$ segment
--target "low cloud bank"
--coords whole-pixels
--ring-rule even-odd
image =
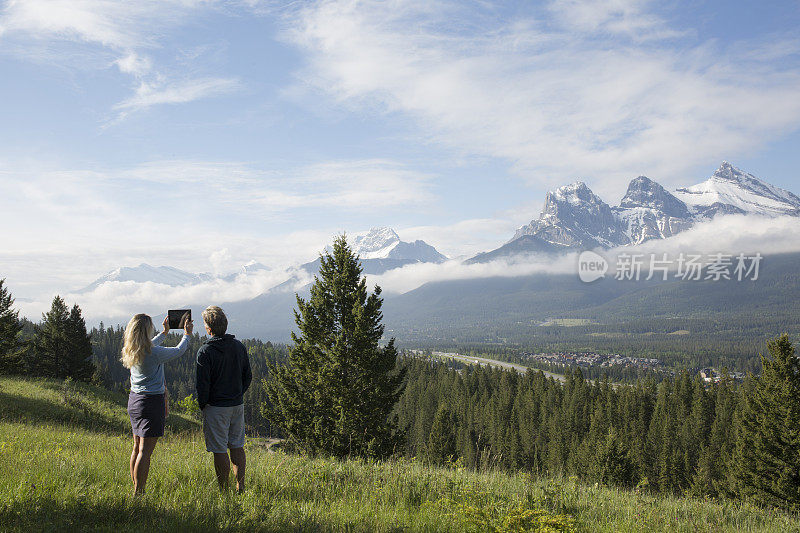
[[[156,283],[106,282],[87,294],[72,293],[62,294],[70,305],[76,303],[81,306],[90,324],[104,321],[122,322],[139,311],[160,315],[168,309],[191,304],[198,305],[223,304],[251,299],[289,280],[280,290],[296,291],[313,280],[313,276],[299,269],[289,269],[241,274],[229,280],[219,278],[197,284],[174,287]],[[621,247],[600,252],[613,265],[618,254],[665,254],[676,256],[681,253],[715,254],[722,253],[735,255],[740,253],[769,255],[779,253],[800,252],[800,219],[795,217],[763,218],[751,216],[734,215],[716,218],[669,239],[652,241],[633,247]],[[378,275],[367,276],[370,287],[378,283],[386,293],[404,293],[430,282],[498,277],[513,277],[537,274],[577,274],[578,252],[552,257],[532,256],[503,259],[481,264],[464,264],[460,259],[437,264],[426,263],[409,265]],[[33,320],[38,320],[41,313],[49,308],[51,301],[17,301],[22,314]]]
[[[618,254],[651,254],[675,256],[681,253],[712,254],[720,253],[736,255],[741,253],[769,255],[779,253],[800,252],[800,218],[792,217],[767,218],[741,215],[731,215],[716,218],[668,239],[649,241],[637,246],[626,246],[600,252],[613,265]],[[440,264],[413,264],[375,276],[368,276],[369,285],[379,284],[386,293],[404,293],[429,282],[494,277],[512,277],[539,274],[577,274],[578,252],[555,257],[529,256],[510,259],[500,259],[484,264],[465,264],[460,261],[451,261]]]
[[[306,272],[294,270],[283,271],[261,271],[249,274],[241,274],[230,280],[219,278],[191,285],[173,286],[151,282],[139,283],[131,281],[112,281],[101,284],[91,292],[60,294],[70,306],[75,302],[80,306],[89,324],[95,324],[101,320],[110,321],[114,324],[126,322],[133,314],[142,312],[157,316],[165,314],[167,309],[178,308],[188,305],[222,305],[226,303],[251,299],[284,282],[288,279],[292,280],[284,290],[297,290],[312,279]],[[42,313],[49,309],[51,301],[19,301],[15,303],[22,314],[32,320],[37,321]]]

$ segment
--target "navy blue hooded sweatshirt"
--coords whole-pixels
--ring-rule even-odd
[[[221,336],[213,336],[203,344],[197,352],[196,375],[196,386],[198,402],[201,409],[208,405],[223,407],[237,406],[243,404],[243,395],[251,383],[252,377],[250,364],[246,349],[242,343],[229,334]]]

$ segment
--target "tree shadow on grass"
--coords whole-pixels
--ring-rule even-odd
[[[128,428],[119,420],[93,411],[87,406],[83,408],[72,406],[60,405],[51,401],[17,395],[8,394],[0,391],[0,421],[23,423],[34,425],[56,424],[67,425],[93,432],[111,432],[118,433]]]
[[[131,429],[129,421],[120,419],[97,411],[92,406],[90,402],[79,400],[69,405],[64,405],[51,401],[25,396],[10,394],[0,391],[0,422],[12,422],[36,425],[56,424],[68,426],[96,433],[129,433]],[[198,424],[186,420],[182,418],[170,415],[166,425],[171,432],[179,432],[198,429]]]
[[[128,394],[124,392],[108,390],[103,388],[78,382],[72,382],[69,387],[71,391],[69,395],[74,401],[75,406],[85,411],[87,407],[95,412],[95,416],[105,416],[92,406],[97,404],[98,400],[106,402],[115,408],[127,411]],[[185,431],[196,431],[200,429],[200,425],[198,421],[177,415],[172,411],[166,421],[166,428],[175,434]],[[45,388],[63,394],[65,384],[57,382],[46,382],[39,385]],[[106,420],[110,423],[116,423],[126,432],[131,429],[126,416],[123,423],[113,417],[106,416]]]
[[[252,531],[296,532],[301,531],[332,531],[340,529],[334,524],[324,523],[304,517],[271,519],[264,523],[254,524],[250,521],[239,524],[231,523],[227,516],[220,516],[218,510],[208,512],[196,507],[171,510],[160,509],[143,501],[104,501],[96,502],[74,501],[64,502],[49,498],[37,498],[13,504],[0,505],[0,523],[3,531],[90,531],[119,533],[130,531],[175,531],[179,532]]]

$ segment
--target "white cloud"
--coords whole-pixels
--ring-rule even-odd
[[[89,43],[95,43],[119,50],[125,50],[157,46],[158,38],[171,27],[185,23],[192,12],[202,9],[214,9],[222,3],[214,0],[140,0],[134,1],[104,0],[9,0],[0,12],[0,35],[18,33],[38,39],[53,39],[78,40]]]
[[[71,219],[107,217],[118,227],[127,224],[147,211],[158,212],[159,208],[151,203],[180,200],[184,203],[203,200],[213,197],[216,204],[222,204],[221,212],[232,209],[231,213],[256,209],[261,216],[288,210],[321,207],[376,212],[389,208],[429,205],[435,198],[431,189],[432,175],[414,170],[394,161],[382,159],[366,159],[323,162],[280,171],[259,169],[240,162],[176,160],[147,162],[127,169],[79,169],[55,170],[33,164],[17,167],[9,166],[1,172],[0,190],[9,201],[9,208],[23,221],[37,222],[32,212]]]
[[[280,271],[260,271],[246,276],[242,275],[230,280],[218,278],[198,284],[174,287],[153,282],[137,283],[129,281],[123,282],[105,282],[89,293],[79,293],[61,292],[61,296],[69,303],[74,302],[78,304],[89,321],[98,321],[102,319],[121,319],[139,312],[154,314],[163,314],[167,309],[179,307],[190,304],[219,304],[250,299],[286,280],[294,272]],[[16,304],[24,316],[37,321],[41,313],[49,309],[52,297],[31,301],[23,301]],[[297,282],[303,284],[309,280],[303,278]]]
[[[236,91],[241,86],[237,79],[220,78],[199,78],[163,84],[156,82],[141,82],[134,95],[116,105],[115,109],[126,111],[141,110],[158,104],[181,104],[204,98],[221,95]]]
[[[116,105],[118,122],[132,112],[160,104],[179,104],[229,93],[239,88],[240,82],[231,78],[186,76],[181,80],[178,74],[154,67],[152,58],[147,52],[160,47],[160,42],[172,28],[186,23],[194,13],[217,8],[219,2],[202,0],[139,0],[130,2],[111,0],[11,0],[0,12],[0,38],[21,40],[22,46],[15,48],[24,55],[29,55],[24,44],[31,42],[79,43],[90,47],[93,52],[98,48],[117,57],[112,62],[122,73],[132,75],[137,81],[135,94]],[[61,64],[63,53],[58,45],[37,53],[37,59],[50,54],[52,63]],[[102,62],[99,68],[106,68],[109,62]],[[93,58],[92,52],[87,52],[86,57]]]
[[[679,253],[683,251],[691,251],[708,254],[719,253],[755,253],[770,254],[800,252],[800,218],[788,216],[768,218],[752,215],[719,216],[709,222],[698,224],[689,230],[662,241],[657,240],[645,242],[634,249],[646,253]]]
[[[313,259],[338,232],[365,230],[361,227],[341,227],[351,215],[384,217],[388,212],[431,206],[435,200],[429,186],[432,177],[388,160],[354,160],[314,164],[281,172],[260,170],[239,162],[157,161],[122,170],[84,169],[57,170],[40,163],[14,164],[6,161],[0,175],[0,196],[4,203],[3,218],[16,229],[5,234],[0,252],[0,278],[7,277],[16,295],[40,300],[40,295],[75,290],[114,268],[142,263],[172,266],[195,272],[233,270],[253,259],[277,269]]]
[[[561,25],[568,29],[589,33],[605,33],[625,36],[637,41],[642,41],[678,37],[683,33],[668,28],[662,19],[646,11],[654,4],[648,0],[553,0],[548,7]]]
[[[675,34],[657,17],[648,14],[645,2],[559,2],[552,5],[556,24],[540,19],[505,21],[488,8],[489,14],[466,3],[382,2],[344,0],[316,2],[295,11],[284,36],[307,54],[307,67],[297,75],[305,86],[326,94],[353,110],[399,112],[417,118],[422,137],[471,155],[503,158],[512,162],[517,172],[538,185],[551,186],[574,178],[592,178],[599,193],[610,197],[622,195],[623,182],[639,174],[653,175],[669,184],[685,181],[684,173],[693,166],[749,153],[800,126],[800,72],[783,62],[772,63],[719,48],[719,43],[684,41],[675,46]],[[642,35],[653,37],[645,43],[619,35]]]
[[[12,0],[5,5],[0,20],[1,33],[26,33],[38,39],[56,38],[96,43],[120,49],[132,48],[141,45],[146,39],[142,32],[141,24],[146,21],[153,22],[157,19],[158,2],[119,2],[108,0]],[[164,2],[163,6],[168,6],[170,2]]]
[[[134,52],[130,52],[125,56],[118,59],[115,62],[121,72],[135,75],[136,76],[141,76],[149,71],[152,66],[151,61],[148,57],[142,56]]]
[[[332,206],[336,205],[353,209],[376,209],[406,205],[422,205],[431,203],[434,198],[430,190],[431,175],[408,169],[396,162],[382,159],[338,161],[311,165],[298,171],[291,182],[302,190],[317,191],[294,200],[291,195],[284,195],[281,200],[291,206],[298,201],[304,205]]]
[[[266,171],[253,168],[244,163],[206,161],[159,161],[146,163],[130,169],[110,174],[107,178],[178,186],[183,189],[178,193],[181,197],[196,195],[208,196],[213,193],[216,201],[236,207],[240,210],[257,210],[262,216],[295,209],[320,208],[352,209],[361,212],[376,212],[388,208],[431,205],[435,198],[432,189],[433,175],[411,169],[395,161],[384,159],[357,159],[316,163],[281,171],[274,170]]]
[[[218,274],[231,270],[233,259],[228,249],[229,248],[223,248],[213,252],[209,257],[209,261],[211,264],[215,273]]]

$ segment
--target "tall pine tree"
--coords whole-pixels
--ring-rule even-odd
[[[81,315],[80,309],[76,304],[70,311],[62,298],[55,296],[50,311],[43,315],[43,321],[37,326],[32,349],[27,362],[28,370],[31,374],[49,377],[62,378],[71,377],[77,380],[89,381],[94,371],[94,365],[91,360],[92,351],[90,338],[86,331],[85,322]]]
[[[50,377],[57,377],[63,362],[66,358],[69,345],[67,337],[67,322],[69,318],[69,311],[64,301],[59,295],[53,298],[50,311],[44,314],[41,323],[37,325],[32,347],[27,358],[28,372],[34,375]]]
[[[434,418],[432,426],[427,441],[427,456],[430,461],[436,464],[441,464],[455,459],[457,454],[456,439],[456,434],[457,422],[455,417],[445,404],[440,405]]]
[[[22,352],[23,344],[20,339],[20,334],[22,326],[19,320],[19,311],[13,310],[12,307],[14,300],[11,294],[4,285],[6,279],[0,279],[0,374],[9,374],[18,373],[23,370],[22,361]]]
[[[733,474],[738,494],[761,504],[800,512],[800,362],[787,334],[767,343],[772,359],[761,356],[762,376],[751,377],[752,383],[744,389],[737,443],[733,463]]]
[[[77,380],[88,382],[92,380],[95,370],[95,365],[92,360],[92,349],[91,336],[87,333],[85,321],[82,315],[81,310],[76,303],[71,310],[67,322],[67,337],[69,346],[64,363],[63,374]]]
[[[368,293],[360,262],[348,246],[345,237],[341,236],[334,243],[332,252],[322,255],[319,273],[311,289],[310,299],[306,301],[298,296],[295,320],[300,334],[292,333],[293,346],[287,365],[270,369],[274,378],[267,383],[269,399],[263,406],[265,414],[284,430],[290,443],[311,454],[324,454],[341,457],[351,455],[383,457],[393,453],[399,434],[389,416],[402,391],[404,372],[395,370],[397,355],[393,338],[384,348],[378,344],[383,334],[380,288],[376,286],[372,295]]]

